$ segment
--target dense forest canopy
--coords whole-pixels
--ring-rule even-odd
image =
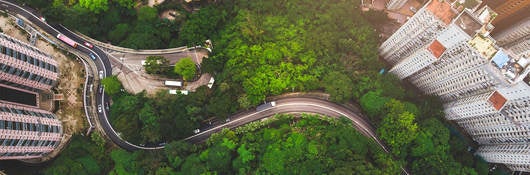
[[[157,7],[136,6],[129,0],[107,1],[96,0],[70,1],[55,0],[47,2],[34,0],[19,0],[37,8],[52,22],[60,23],[100,40],[135,49],[150,49],[200,45],[207,39],[212,39],[213,51],[201,66],[201,73],[210,73],[217,79],[213,89],[202,87],[189,95],[169,95],[166,90],[149,97],[145,93],[133,94],[114,92],[110,120],[122,137],[133,143],[152,145],[179,140],[192,134],[193,130],[212,120],[222,121],[236,112],[249,109],[265,101],[267,97],[286,93],[315,91],[329,93],[332,101],[340,103],[359,103],[362,111],[377,129],[377,134],[390,149],[388,154],[375,147],[372,142],[355,132],[347,121],[323,120],[313,117],[297,119],[284,117],[275,122],[252,129],[260,124],[250,124],[234,131],[225,131],[214,137],[205,145],[190,145],[184,142],[174,142],[168,145],[165,152],[137,152],[130,154],[123,150],[106,146],[95,137],[92,142],[84,138],[75,138],[68,150],[79,148],[80,143],[91,143],[81,152],[65,151],[45,172],[49,174],[70,174],[75,171],[84,174],[99,174],[107,172],[114,174],[194,174],[207,173],[230,174],[268,173],[273,174],[399,174],[399,166],[403,166],[414,174],[487,174],[488,165],[468,151],[467,144],[457,132],[449,132],[450,125],[443,122],[443,112],[441,103],[437,98],[418,95],[414,89],[405,87],[394,75],[378,73],[385,65],[377,59],[379,39],[374,28],[383,25],[372,20],[385,18],[380,12],[361,13],[358,0],[283,0],[271,1],[261,0],[249,1],[243,0],[219,1],[194,13],[185,12],[173,1],[169,0]],[[160,12],[171,8],[177,9],[180,14],[175,20],[159,19]],[[112,77],[104,81],[112,87],[120,87]],[[152,72],[173,71],[154,66]],[[69,162],[76,167],[65,167],[65,162]],[[96,161],[103,164],[93,165],[90,161]],[[68,15],[72,18],[59,18]]]

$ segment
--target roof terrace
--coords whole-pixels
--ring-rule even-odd
[[[503,96],[498,92],[496,91],[492,93],[488,99],[488,100],[493,106],[497,111],[500,111],[505,104],[506,104],[507,100],[504,96]]]
[[[439,58],[443,53],[446,49],[438,40],[434,40],[430,46],[429,44],[428,50],[437,58]]]
[[[479,32],[483,25],[483,23],[476,18],[467,10],[466,10],[458,16],[454,21],[455,24],[457,25],[465,32],[470,36],[474,36],[475,34]]]
[[[452,20],[457,14],[457,13],[451,6],[447,1],[443,0],[431,0],[431,2],[427,5],[426,9],[431,12],[439,19],[445,23],[446,25],[450,23]]]
[[[495,46],[494,41],[491,37],[486,37],[480,34],[476,34],[475,37],[468,41],[468,44],[474,48],[484,57],[489,60],[491,59],[498,50]]]
[[[516,83],[523,80],[527,76],[530,71],[529,62],[530,64],[530,59],[526,57],[521,55],[519,56],[515,56],[509,52],[501,49],[491,58],[492,63],[497,70],[511,83]]]

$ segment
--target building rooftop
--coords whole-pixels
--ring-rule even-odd
[[[500,50],[493,56],[492,61],[498,66],[496,67],[502,68],[505,64],[506,66],[507,62],[511,59],[506,53],[505,54],[503,50]]]
[[[437,58],[439,58],[443,53],[446,49],[438,40],[434,40],[428,48],[429,51]]]
[[[470,36],[474,36],[477,32],[479,32],[483,25],[483,23],[474,17],[469,11],[465,10],[465,11],[455,19],[454,23],[457,25],[465,32]]]
[[[426,9],[433,13],[435,16],[446,24],[449,24],[456,15],[456,11],[454,11],[449,3],[444,0],[433,0],[427,5]]]
[[[489,60],[490,60],[497,51],[498,50],[495,46],[494,41],[491,37],[487,37],[480,35],[482,34],[476,34],[474,38],[468,41],[468,45],[469,44],[474,48],[484,57]]]
[[[492,63],[497,70],[511,83],[516,83],[523,80],[528,73],[530,73],[530,67],[529,65],[530,59],[522,55],[517,56],[510,52],[500,48],[491,59]]]
[[[482,2],[483,1],[477,0],[454,0],[454,5],[457,9],[460,6],[462,6],[467,9],[474,9],[479,6]]]
[[[475,13],[478,18],[482,23],[487,24],[485,23],[490,23],[499,15],[488,6],[484,6],[479,10],[475,11]]]
[[[488,100],[493,106],[496,110],[500,111],[507,101],[507,99],[498,92],[496,90],[489,98]]]

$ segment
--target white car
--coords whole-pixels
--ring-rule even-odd
[[[196,134],[200,132],[200,129],[197,129],[193,130],[194,134]]]
[[[100,103],[98,106],[98,112],[101,113],[102,111],[102,107]]]
[[[102,79],[104,78],[103,71],[99,71],[99,78]]]
[[[84,42],[84,45],[92,49],[93,47],[93,45],[87,42]]]

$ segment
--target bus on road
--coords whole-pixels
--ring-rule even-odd
[[[58,33],[57,38],[66,43],[74,48],[77,48],[78,44],[78,43],[67,37],[61,34],[59,34]]]
[[[164,84],[166,86],[175,86],[180,87],[182,86],[182,82],[180,81],[170,81],[166,80]]]

